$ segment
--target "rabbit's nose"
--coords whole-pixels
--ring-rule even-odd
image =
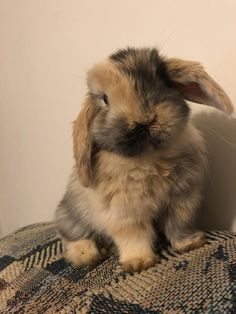
[[[155,123],[155,119],[148,119],[148,120],[136,122],[135,123],[140,126],[146,127],[150,126],[154,121]]]
[[[137,123],[136,121],[135,125],[136,123],[136,128],[137,128],[141,130],[148,130],[149,124],[145,123]]]
[[[139,138],[139,140],[146,138],[149,134],[150,136],[149,127],[147,125],[139,123],[135,123],[135,126],[133,130],[134,133],[132,134]]]

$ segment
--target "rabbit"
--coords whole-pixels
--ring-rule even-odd
[[[205,244],[204,233],[195,227],[195,219],[202,200],[207,164],[207,150],[202,136],[190,121],[190,110],[186,100],[213,106],[229,114],[233,112],[233,106],[229,98],[219,85],[209,76],[198,62],[189,61],[161,56],[156,48],[133,48],[129,47],[117,51],[111,55],[106,60],[94,65],[87,73],[88,92],[80,112],[73,125],[73,145],[75,164],[64,196],[56,209],[55,218],[56,224],[65,248],[65,259],[76,265],[91,265],[103,258],[114,244],[118,251],[120,264],[126,272],[142,271],[154,265],[160,259],[155,250],[159,238],[158,233],[163,233],[175,251],[184,252],[201,247]]]

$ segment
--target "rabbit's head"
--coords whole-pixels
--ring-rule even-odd
[[[89,186],[92,176],[92,161],[93,152],[99,150],[106,150],[130,158],[143,154],[148,154],[155,150],[160,150],[174,142],[180,136],[187,123],[189,116],[189,108],[185,99],[204,104],[214,106],[227,113],[233,112],[233,107],[228,97],[218,84],[207,74],[199,63],[177,59],[169,59],[161,57],[156,49],[138,49],[128,48],[111,55],[107,60],[94,66],[88,73],[88,82],[89,94],[74,124],[74,153],[81,183],[85,186]]]

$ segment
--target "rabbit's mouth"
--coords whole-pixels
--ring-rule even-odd
[[[161,132],[160,130],[155,130],[151,124],[142,124],[136,123],[134,128],[128,131],[117,143],[117,145],[120,149],[123,155],[130,156],[135,156],[140,154],[147,153],[154,149],[154,150],[159,149],[163,146],[166,141],[168,136],[165,132]]]
[[[167,132],[167,128],[162,125],[157,121],[153,119],[148,123],[142,123],[134,122],[130,125],[123,119],[119,119],[117,118],[112,120],[107,120],[110,122],[106,124],[106,121],[102,120],[95,121],[93,134],[94,142],[98,148],[104,150],[112,152],[127,157],[134,157],[140,155],[147,154],[155,150],[159,150],[168,143],[171,136]]]
[[[149,130],[148,126],[140,125],[136,125],[135,127],[123,133],[113,137],[112,141],[108,140],[103,142],[97,145],[102,149],[117,153],[123,156],[128,157],[133,157],[147,153],[151,151],[156,150],[161,148],[165,141],[160,134],[151,134],[150,130]]]

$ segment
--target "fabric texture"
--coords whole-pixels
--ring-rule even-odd
[[[117,252],[113,252],[104,260],[93,266],[75,267],[64,261],[61,240],[57,237],[53,223],[42,223],[26,227],[0,240],[0,313],[123,313],[236,313],[236,235],[228,232],[207,232],[207,244],[201,248],[182,255],[176,253],[164,244],[160,249],[161,262],[154,267],[140,273],[131,274],[125,273],[118,264]]]

